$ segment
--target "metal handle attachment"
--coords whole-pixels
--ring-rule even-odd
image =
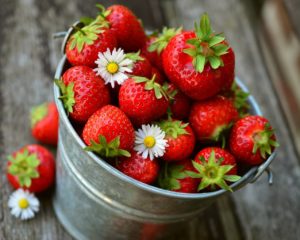
[[[274,159],[276,155],[276,151],[271,154],[271,156],[267,159],[266,163],[265,161],[262,165],[261,164],[258,168],[255,175],[253,176],[249,182],[252,183],[254,183],[265,171],[268,175],[268,181],[269,185],[272,185],[273,183],[273,174],[271,168],[269,166]]]

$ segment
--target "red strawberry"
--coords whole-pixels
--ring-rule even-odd
[[[276,138],[273,130],[269,122],[266,118],[259,116],[247,116],[237,121],[234,125],[232,129],[229,141],[231,153],[240,161],[247,164],[252,165],[258,165],[265,161],[272,152],[274,148],[279,146],[278,142],[276,142]]]
[[[234,67],[235,65],[234,54],[232,50],[224,40],[224,37],[214,34],[210,26],[208,17],[206,14],[201,18],[200,25],[195,24],[195,32],[191,31],[184,32],[173,37],[163,52],[162,56],[164,69],[165,73],[171,82],[172,82],[184,93],[188,96],[196,100],[202,100],[216,95],[228,82],[228,76],[234,74]]]
[[[93,151],[97,153],[103,157],[130,156],[129,150],[130,152],[133,148],[135,136],[134,129],[130,121],[124,113],[118,108],[114,106],[110,105],[106,105],[100,109],[95,112],[88,120],[84,127],[82,135],[84,141],[88,146],[85,150]]]
[[[31,131],[34,138],[39,141],[46,144],[57,145],[58,137],[58,131],[59,119],[58,112],[56,106],[54,102],[48,102],[50,103],[45,103],[38,106],[33,107],[31,111]]]
[[[152,64],[160,70],[163,71],[162,62],[161,56],[163,51],[171,39],[176,35],[180,33],[181,33],[182,29],[180,28],[177,29],[173,28],[168,28],[164,27],[161,33],[156,37],[154,36],[149,38],[143,47],[142,50],[146,57],[148,57]]]
[[[102,5],[98,4],[97,5],[101,12],[99,16],[97,17],[97,21],[101,23],[102,22],[110,24],[110,28],[116,36],[118,42],[118,46],[122,48],[127,52],[134,52],[140,50],[144,44],[146,40],[146,36],[140,21],[134,14],[131,10],[124,6],[120,5],[114,5],[110,6],[106,11]]]
[[[176,119],[178,119],[182,120],[187,119],[190,113],[191,106],[191,102],[189,98],[182,93],[181,91],[176,88],[174,84],[170,83],[168,86],[168,90],[170,97],[171,95],[170,104],[170,109],[172,113],[172,116]]]
[[[119,104],[121,109],[132,121],[135,125],[139,125],[149,123],[154,120],[158,119],[163,116],[166,112],[168,107],[168,101],[165,92],[159,84],[155,82],[155,78],[149,79],[142,77],[134,77],[128,79],[121,87],[119,93]]]
[[[159,123],[160,128],[167,134],[165,138],[168,142],[168,145],[165,150],[166,150],[162,158],[163,160],[168,161],[178,161],[186,159],[191,155],[195,145],[195,136],[190,126],[177,120],[173,120],[169,119],[170,120],[164,120]]]
[[[62,100],[65,107],[70,116],[74,121],[83,123],[87,121],[90,116],[98,109],[105,105],[109,104],[110,100],[109,90],[104,81],[101,77],[97,76],[95,72],[91,68],[84,66],[76,66],[68,69],[63,75],[61,80],[56,80],[57,85],[59,86],[62,94],[60,98]]]
[[[131,152],[131,156],[127,158],[125,157],[119,158],[116,163],[116,168],[125,174],[135,179],[144,183],[151,184],[155,182],[158,176],[159,169],[159,165],[157,160],[155,159],[152,160],[149,158],[144,159],[143,157],[136,152]]]
[[[224,145],[224,131],[230,128],[234,122],[238,119],[238,113],[231,100],[228,99],[222,96],[216,96],[216,97],[203,101],[194,103],[191,110],[189,121],[198,139],[198,140],[208,142],[213,141],[217,141],[222,140]]]
[[[168,163],[165,164],[164,167],[160,173],[158,181],[159,185],[161,188],[177,192],[188,193],[195,193],[197,192],[197,188],[199,184],[199,179],[190,177],[185,173],[186,171],[193,172],[196,174],[196,171],[193,166],[191,160],[184,160],[184,161]]]
[[[27,189],[31,192],[41,192],[45,190],[51,186],[54,182],[55,170],[55,161],[53,155],[45,148],[39,145],[28,145],[15,152],[8,158],[7,169],[7,178],[11,185],[16,189],[20,188]]]
[[[147,38],[147,40],[141,50],[141,52],[150,62],[150,63],[161,71],[163,71],[162,61],[161,56],[157,51],[153,51],[151,52],[148,50],[150,46],[157,38],[156,36],[151,36]]]
[[[126,57],[130,59],[134,62],[132,70],[133,71],[127,74],[129,74],[135,76],[140,76],[148,78],[151,78],[152,76],[152,67],[148,59],[140,55],[140,51],[139,51],[135,53],[128,53],[127,52]]]
[[[204,149],[203,149],[196,155],[195,159],[192,163],[197,172],[193,171],[187,171],[186,174],[194,178],[202,180],[201,181],[198,187],[198,192],[204,189],[211,190],[215,190],[219,188],[222,188],[229,191],[233,190],[228,186],[226,182],[235,182],[239,180],[241,176],[236,176],[237,172],[236,161],[234,157],[227,151],[221,148],[215,147],[209,147]]]
[[[117,41],[114,33],[103,25],[99,24],[95,21],[81,29],[77,29],[77,32],[72,35],[68,41],[66,47],[66,55],[69,62],[73,65],[83,65],[87,66],[92,67],[96,66],[95,61],[97,60],[99,52],[105,52],[108,48],[111,50],[117,47]]]

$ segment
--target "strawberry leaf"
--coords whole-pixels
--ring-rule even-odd
[[[144,61],[145,60],[144,58],[140,56],[140,49],[138,52],[134,53],[128,53],[126,54],[126,58],[127,58],[133,61],[134,62],[140,61]]]
[[[40,165],[40,161],[35,153],[29,153],[28,149],[24,149],[22,152],[18,152],[15,156],[9,156],[9,160],[10,164],[8,168],[8,173],[12,175],[17,177],[20,185],[21,187],[25,186],[26,187],[30,187],[31,185],[32,179],[40,178],[39,177],[38,166]]]
[[[71,44],[70,42],[69,49],[72,50],[76,47],[79,54],[82,50],[85,44],[87,45],[91,45],[95,42],[94,41],[98,39],[98,35],[102,33],[104,30],[102,29],[106,26],[103,24],[99,24],[99,22],[95,20],[94,22],[90,23],[90,25],[85,26],[82,28],[76,27],[78,26],[73,26],[74,29],[77,30],[70,38]]]
[[[200,24],[195,23],[195,28],[196,38],[189,39],[185,42],[192,46],[183,50],[183,52],[194,58],[192,62],[196,71],[202,73],[206,64],[209,63],[212,68],[216,69],[224,65],[221,56],[228,53],[229,46],[223,43],[225,38],[219,34],[214,34],[210,24],[209,16],[205,13],[200,20]]]
[[[174,29],[176,28],[168,28],[164,27],[161,34],[157,37],[155,41],[154,40],[148,48],[149,53],[150,52],[154,52],[155,51],[159,54],[163,51],[171,39],[176,35],[182,32],[182,28]]]
[[[183,121],[177,120],[167,119],[169,120],[164,120],[158,123],[159,127],[164,131],[166,135],[175,139],[182,135],[187,135],[189,134],[186,130],[185,128],[189,125],[182,122]]]
[[[222,165],[224,158],[220,158],[216,159],[214,150],[212,150],[209,157],[206,161],[202,155],[199,159],[202,163],[195,162],[197,161],[192,161],[193,166],[199,173],[194,173],[191,171],[186,171],[187,175],[193,178],[200,178],[201,181],[198,187],[198,192],[208,187],[210,187],[212,191],[218,186],[228,191],[233,191],[230,187],[226,182],[226,181],[230,182],[234,182],[238,181],[241,177],[236,175],[230,175],[226,174],[235,166],[233,165]]]
[[[58,98],[62,100],[65,110],[66,108],[67,114],[74,112],[73,111],[73,107],[75,104],[75,94],[73,90],[74,88],[74,82],[72,82],[67,85],[65,85],[62,79],[54,79],[55,83],[59,88],[61,92],[61,96]]]
[[[30,116],[31,114],[31,126],[32,128],[39,122],[47,116],[48,112],[48,107],[46,103],[39,105],[32,108],[31,111]]]
[[[104,135],[99,135],[99,139],[98,142],[91,140],[91,145],[84,148],[84,150],[89,151],[91,151],[97,153],[99,156],[104,157],[116,157],[121,156],[130,157],[131,155],[127,150],[121,149],[119,148],[120,144],[120,138],[119,136],[115,138],[109,142],[108,143]]]
[[[267,159],[267,155],[271,155],[272,151],[272,147],[273,148],[279,147],[279,143],[274,139],[275,137],[275,130],[271,128],[271,127],[269,123],[266,123],[264,127],[264,130],[257,132],[255,134],[253,138],[254,140],[254,144],[252,152],[254,154],[256,154],[259,149],[260,154],[263,159]]]

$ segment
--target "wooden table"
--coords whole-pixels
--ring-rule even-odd
[[[276,129],[278,138],[281,144],[276,161],[272,165],[274,176],[274,185],[270,187],[264,174],[255,184],[250,185],[228,197],[223,197],[194,221],[187,230],[175,239],[225,239],[229,240],[242,239],[254,239],[291,240],[300,239],[300,168],[297,154],[286,119],[263,60],[255,31],[259,26],[256,21],[252,18],[254,9],[245,1],[232,0],[222,1],[214,0],[206,1],[188,0],[164,1],[152,0],[144,1],[134,0],[132,1],[103,1],[112,3],[119,2],[130,6],[144,22],[145,26],[150,29],[159,28],[166,23],[176,26],[183,24],[187,28],[191,28],[194,20],[198,20],[199,15],[205,11],[209,13],[216,30],[224,30],[236,53],[236,73],[248,86],[261,106],[265,116],[269,118]],[[32,106],[52,99],[52,81],[55,69],[61,54],[59,50],[60,42],[51,38],[52,33],[65,29],[79,17],[85,15],[94,16],[97,11],[94,7],[96,0],[74,1],[55,0],[51,1],[31,0],[0,0],[0,11],[0,114],[1,118],[0,127],[1,170],[0,191],[0,240],[33,240],[37,239],[48,240],[67,240],[72,239],[59,223],[54,214],[51,203],[52,190],[40,196],[42,205],[41,210],[35,219],[27,222],[21,222],[10,215],[7,205],[7,201],[12,189],[8,184],[4,173],[7,155],[26,144],[35,142],[30,135],[28,113]]]

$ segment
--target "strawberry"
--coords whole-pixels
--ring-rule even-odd
[[[163,71],[162,63],[162,59],[160,53],[159,55],[157,51],[153,51],[151,52],[148,50],[150,46],[157,38],[156,36],[149,36],[146,41],[144,45],[141,49],[141,54],[145,56],[150,62],[150,63],[161,71]]]
[[[31,111],[31,132],[34,138],[39,141],[43,143],[52,145],[56,146],[57,145],[58,137],[58,131],[59,119],[58,112],[56,106],[54,102],[48,102],[50,103],[46,103],[33,107]]]
[[[84,141],[88,146],[85,150],[97,152],[102,157],[130,156],[130,152],[133,148],[135,136],[134,129],[130,121],[124,113],[118,108],[114,106],[110,105],[106,105],[95,112],[88,120],[84,127],[82,135]]]
[[[130,59],[134,62],[132,70],[132,72],[127,74],[129,74],[135,76],[140,76],[148,78],[151,78],[152,74],[152,68],[151,64],[147,58],[143,57],[140,53],[140,51],[139,51],[135,53],[128,53],[127,52],[126,57]]]
[[[105,52],[108,48],[111,50],[117,47],[117,40],[113,32],[106,27],[102,24],[99,24],[95,21],[82,28],[76,28],[77,32],[76,32],[71,36],[66,45],[66,50],[65,48],[67,58],[69,62],[73,65],[83,65],[87,66],[92,67],[96,66],[95,61],[97,60],[99,52]]]
[[[161,85],[155,82],[155,76],[150,80],[146,78],[142,77],[135,77],[127,79],[121,87],[119,93],[119,104],[121,109],[132,121],[135,125],[139,125],[149,123],[154,120],[158,119],[163,116],[166,112],[168,107],[168,98],[166,94]]]
[[[271,126],[268,120],[261,116],[247,116],[237,121],[233,126],[230,137],[229,141],[230,149],[233,155],[241,162],[251,165],[258,165],[265,161],[275,148],[279,146],[275,136],[274,131]]]
[[[227,83],[230,75],[234,74],[234,68],[235,64],[234,53],[222,36],[218,34],[214,34],[211,28],[208,16],[205,14],[201,17],[200,26],[195,22],[195,31],[185,31],[173,37],[163,52],[162,56],[164,69],[165,73],[171,82],[172,82],[187,96],[196,100],[202,100],[213,96],[220,92]]]
[[[196,175],[196,171],[193,166],[191,160],[184,160],[182,161],[169,163],[165,163],[161,172],[160,173],[158,180],[159,185],[161,188],[177,192],[188,193],[195,193],[197,192],[197,188],[199,184],[199,179],[190,177],[185,173],[186,171],[193,172],[193,170]]]
[[[166,138],[168,145],[165,150],[166,150],[162,158],[163,160],[168,161],[178,161],[186,159],[192,154],[195,144],[195,136],[190,126],[188,126],[188,123],[184,123],[180,121],[176,120],[168,119],[169,120],[164,120],[159,123],[160,128],[166,133]]]
[[[97,7],[101,10],[100,14],[97,18],[97,21],[103,24],[109,24],[111,30],[115,35],[118,42],[118,46],[125,50],[127,52],[133,52],[137,51],[142,48],[146,40],[146,36],[140,21],[134,14],[131,10],[124,6],[120,5],[113,5],[106,9],[101,5],[97,3]]]
[[[128,157],[122,157],[116,160],[116,168],[120,171],[129,176],[135,179],[144,183],[151,184],[155,182],[158,176],[159,170],[159,165],[157,160],[155,159],[151,160],[148,156],[148,158],[143,158],[141,155],[134,151],[135,152],[131,152],[131,156],[127,158]]]
[[[105,105],[109,104],[110,100],[109,90],[104,81],[101,77],[97,76],[95,72],[91,68],[84,66],[76,66],[70,68],[65,72],[60,80],[54,80],[60,89],[62,94],[60,98],[63,102],[65,109],[69,113],[71,118],[75,121],[81,123],[85,123],[92,114],[98,109]]]
[[[176,35],[182,32],[182,28],[174,29],[176,28],[170,28],[164,27],[162,31],[159,35],[160,36],[153,36],[149,38],[148,39],[142,49],[142,52],[146,55],[144,56],[148,57],[152,64],[160,70],[163,71],[162,62],[161,56],[163,51],[171,39]]]
[[[208,190],[215,190],[221,188],[226,189],[224,190],[232,191],[231,187],[225,182],[235,182],[239,180],[241,176],[236,176],[237,172],[236,161],[234,157],[230,153],[224,149],[216,147],[208,147],[203,149],[196,155],[195,159],[192,163],[197,172],[193,171],[186,171],[186,174],[193,178],[200,179],[200,183],[197,190],[200,191],[205,189]]]
[[[247,101],[250,94],[249,93],[244,91],[239,87],[235,81],[232,84],[230,89],[229,90],[225,90],[221,92],[221,95],[226,97],[230,99],[234,104],[239,113],[239,116],[242,117],[246,115],[247,114],[250,107]]]
[[[166,79],[164,74],[158,69],[156,67],[152,67],[151,72],[151,76],[152,78],[155,74],[155,82],[160,83],[158,84],[163,85]]]
[[[238,118],[238,113],[231,100],[228,99],[222,96],[217,96],[207,100],[199,102],[194,103],[191,110],[189,121],[199,141],[207,142],[216,141],[222,140],[223,146],[225,143],[225,139],[224,135],[225,131],[229,129],[232,125]]]
[[[33,193],[37,192],[41,192],[52,186],[54,181],[55,171],[55,161],[53,156],[50,151],[43,147],[39,145],[28,145],[13,153],[9,158],[8,156],[7,171],[7,178],[11,185],[16,189],[20,188],[26,189]]]
[[[171,96],[170,103],[170,109],[174,118],[177,119],[183,120],[188,118],[190,113],[191,106],[191,102],[189,98],[185,95],[178,89],[176,88],[174,84],[170,83],[169,82],[168,89],[169,95]]]

